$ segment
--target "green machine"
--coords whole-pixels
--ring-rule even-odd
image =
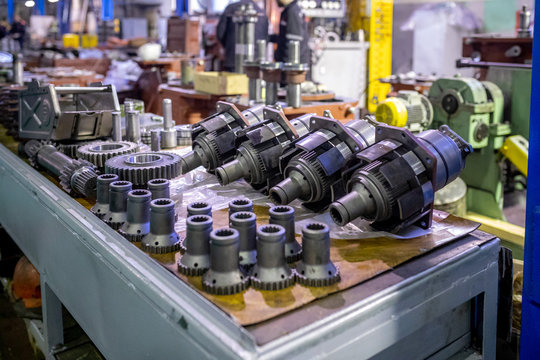
[[[466,163],[466,167],[461,176],[467,185],[467,209],[493,218],[504,219],[502,211],[503,205],[502,167],[498,154],[498,150],[503,144],[505,137],[511,133],[510,123],[503,122],[504,101],[503,93],[495,84],[486,81],[482,82],[472,78],[453,77],[455,78],[442,78],[435,81],[431,87],[428,96],[433,108],[434,114],[432,127],[437,128],[442,125],[447,125],[473,146],[475,152],[469,156]]]

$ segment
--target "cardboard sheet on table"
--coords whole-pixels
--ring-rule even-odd
[[[176,263],[182,255],[178,254],[152,255],[155,259],[183,280],[190,284],[204,296],[232,317],[241,325],[252,325],[285,313],[317,299],[338,291],[354,286],[417,256],[465,235],[475,230],[480,224],[436,211],[434,215],[434,222],[433,231],[422,236],[406,239],[379,237],[381,238],[336,240],[332,238],[331,245],[331,259],[340,268],[341,276],[341,281],[334,285],[321,288],[306,287],[296,284],[292,287],[278,291],[261,291],[250,288],[239,294],[224,296],[215,296],[202,291],[201,277],[186,277],[177,271]],[[227,210],[220,210],[213,213],[214,229],[228,226]],[[255,207],[259,225],[267,223],[268,217],[266,208]],[[300,242],[301,238],[297,233],[297,238]]]

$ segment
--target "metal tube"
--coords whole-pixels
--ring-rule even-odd
[[[152,129],[150,133],[151,135],[151,150],[154,151],[160,151],[161,149],[161,130],[159,129]]]
[[[72,87],[55,87],[55,92],[58,94],[77,94],[94,93],[108,91],[108,87],[100,86],[102,87],[82,87],[74,86]]]
[[[165,98],[167,99],[163,99],[162,103],[163,121],[163,126],[165,130],[169,129],[173,127],[174,127],[173,121],[172,110],[172,103],[171,99]]]
[[[300,42],[298,41],[289,41],[288,44],[288,55],[289,63],[294,64],[300,64]]]
[[[54,146],[50,145],[45,145],[37,154],[37,163],[55,176],[60,176],[61,172],[64,168],[64,166],[70,164],[72,161],[72,159],[66,155],[58,151]]]
[[[256,229],[257,231],[256,215],[251,212],[236,212],[230,216],[230,227],[236,229],[239,233],[239,259],[240,265],[248,266],[257,263],[256,248]]]
[[[287,101],[288,105],[294,108],[300,108],[301,106],[301,84],[289,84],[291,83],[287,84]]]
[[[255,57],[255,22],[248,21],[244,26],[245,32],[245,49],[244,47],[245,52],[244,61],[253,61]]]
[[[165,179],[155,179],[148,181],[148,189],[152,194],[152,200],[162,198],[170,198],[170,184],[169,180]]]
[[[122,113],[114,111],[116,112],[112,112],[112,124],[113,128],[112,133],[112,137],[113,141],[118,142],[122,141],[122,131],[121,118],[121,114]]]
[[[22,85],[24,84],[23,79],[23,70],[22,55],[18,54],[14,54],[13,57],[13,83],[15,84]]]
[[[141,140],[141,132],[140,127],[139,112],[130,110],[126,112],[126,136],[127,140],[132,142],[139,143]]]
[[[265,104],[268,105],[273,105],[277,103],[278,99],[278,88],[279,84],[274,82],[267,82],[266,85],[266,93]]]

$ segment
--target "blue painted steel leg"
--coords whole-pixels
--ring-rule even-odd
[[[63,330],[62,305],[59,299],[49,286],[45,280],[46,276],[42,274],[41,279],[41,285],[42,303],[43,315],[44,335],[47,348],[47,358],[49,358],[55,348],[64,343]]]
[[[102,5],[101,9],[102,11],[101,16],[101,20],[106,21],[110,21],[114,20],[114,4],[113,0],[102,0]]]
[[[45,0],[38,0],[36,1],[37,5],[38,14],[43,16],[44,14],[45,16]]]
[[[57,17],[59,24],[59,28],[60,34],[70,33],[70,18],[71,0],[60,0],[57,5]]]
[[[15,12],[14,0],[7,0],[7,4],[8,20],[9,24],[12,24],[14,19],[14,10]]]
[[[521,359],[538,359],[540,352],[540,224],[540,169],[538,165],[540,161],[540,103],[536,100],[540,99],[540,28],[535,26],[533,45],[533,62],[532,75],[531,110],[529,144],[529,169],[527,183],[527,203],[524,266],[521,331]],[[536,10],[540,5],[540,0],[535,0]]]

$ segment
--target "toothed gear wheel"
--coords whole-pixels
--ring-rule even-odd
[[[341,279],[339,268],[337,265],[336,268],[335,273],[331,275],[326,278],[310,279],[298,272],[301,269],[296,269],[295,273],[296,281],[300,284],[305,286],[318,287],[329,286],[339,282]]]
[[[311,193],[308,198],[300,197],[301,200],[308,201],[318,201],[316,200],[322,198],[331,191],[329,187],[328,177],[324,171],[321,165],[317,159],[317,153],[311,151],[304,154],[297,158],[290,161],[285,172],[288,177],[288,173],[287,169],[295,170],[298,164],[300,168],[312,169],[310,170],[312,171],[302,170],[310,173],[314,172],[315,181],[318,181],[320,190],[318,193]],[[317,189],[312,189],[313,191]],[[312,178],[312,175],[309,176]]]
[[[37,155],[39,151],[44,147],[42,146],[50,145],[55,146],[51,141],[45,140],[29,140],[24,146],[24,150],[27,156],[32,167],[36,168],[37,166],[38,168],[37,159]]]
[[[178,271],[183,274],[187,276],[200,276],[204,274],[208,269],[206,268],[194,268],[186,266],[179,261],[178,260],[177,265]]]
[[[295,274],[291,271],[289,276],[279,281],[269,282],[263,282],[253,276],[250,279],[252,287],[259,290],[274,291],[283,289],[287,288],[291,286],[295,283]]]
[[[108,159],[105,163],[105,173],[117,174],[121,180],[129,181],[136,185],[146,185],[149,180],[160,178],[171,179],[180,175],[181,165],[180,167],[181,156],[172,153],[158,152],[142,152],[144,153],[127,154],[118,156]]]
[[[78,148],[91,142],[87,141],[82,141],[80,142],[68,144],[58,144],[57,147],[58,150],[68,156],[72,158],[76,158],[77,156],[77,152]]]
[[[203,290],[211,294],[218,295],[230,295],[238,293],[248,288],[250,281],[249,276],[245,276],[240,282],[230,285],[221,286],[208,282],[204,280],[202,282],[202,286]]]
[[[129,234],[124,231],[120,229],[118,229],[118,231],[120,234],[121,235],[129,241],[132,242],[140,242],[145,234]]]
[[[173,252],[181,250],[180,249],[180,238],[177,234],[177,240],[173,245],[167,246],[158,246],[150,245],[142,243],[141,245],[141,249],[146,252],[152,254],[164,254]]]
[[[95,192],[96,190],[98,173],[95,166],[90,162],[83,160],[72,160],[71,164],[65,165],[61,172],[60,177],[59,175],[60,184],[66,193],[73,194],[77,193],[89,197],[95,196]]]
[[[134,153],[138,151],[139,147],[137,143],[125,141],[116,142],[108,141],[95,141],[79,147],[77,150],[77,157],[88,161],[100,168],[104,167],[107,160],[113,157],[121,155]]]

